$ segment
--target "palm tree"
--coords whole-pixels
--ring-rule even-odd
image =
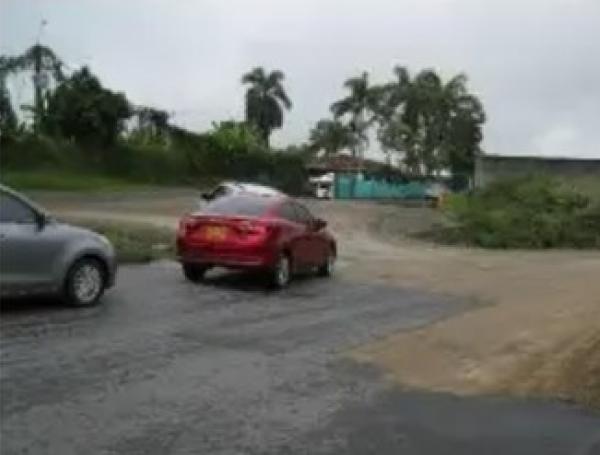
[[[330,156],[345,148],[352,148],[355,144],[355,138],[350,128],[335,120],[323,119],[318,121],[314,128],[310,131],[310,142],[314,149],[324,149],[326,156]]]
[[[364,72],[358,77],[351,78],[345,81],[344,86],[351,92],[348,96],[336,102],[331,105],[331,110],[337,120],[346,115],[350,115],[350,128],[355,134],[357,139],[356,144],[367,142],[366,130],[375,117],[367,118],[369,112],[375,112],[378,105],[378,98],[379,92],[369,87],[368,74]]]
[[[466,76],[460,75],[448,82],[444,87],[445,99],[447,103],[446,118],[446,132],[444,146],[445,163],[452,173],[456,184],[464,183],[474,174],[475,159],[482,151],[480,145],[483,136],[482,127],[486,119],[483,107],[479,99],[466,91]]]
[[[348,96],[332,104],[330,108],[336,119],[348,115],[350,116],[350,120],[349,127],[354,138],[353,143],[352,152],[355,157],[358,155],[362,162],[363,159],[364,147],[368,142],[367,130],[369,126],[375,118],[374,114],[378,105],[379,92],[369,87],[368,72],[364,72],[358,77],[351,78],[345,81],[344,85],[350,92]],[[356,189],[356,179],[354,176],[351,181],[351,193],[354,194]],[[369,113],[373,114],[368,118]]]
[[[436,172],[444,168],[449,168],[454,172],[469,172],[469,168],[473,168],[475,155],[479,152],[479,144],[482,138],[481,126],[485,120],[483,109],[477,97],[469,94],[466,88],[467,79],[464,74],[459,74],[444,83],[433,70],[424,70],[416,77],[414,83],[416,94],[416,101],[423,126],[426,131],[423,142],[422,155],[425,168],[429,174]]]
[[[412,82],[409,71],[404,67],[400,66],[396,66],[393,70],[395,77],[394,81],[380,86],[376,86],[372,88],[376,98],[377,103],[375,108],[376,118],[380,126],[384,126],[396,111],[400,107],[407,101],[412,87]]]
[[[259,132],[261,137],[268,146],[270,135],[273,129],[280,128],[283,123],[283,109],[288,110],[293,106],[282,84],[285,77],[283,72],[275,70],[267,74],[263,67],[257,67],[242,76],[242,84],[249,84],[246,94],[246,121],[250,124],[254,125]]]
[[[471,168],[481,140],[481,126],[485,120],[481,104],[477,98],[469,94],[466,88],[467,78],[461,73],[444,83],[434,70],[427,69],[419,72],[413,79],[404,67],[395,67],[394,72],[397,80],[383,86],[378,119],[380,126],[378,133],[383,150],[401,152],[404,157],[404,162],[411,173],[432,175],[446,168],[459,172],[466,173]]]

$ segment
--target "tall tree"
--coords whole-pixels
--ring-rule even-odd
[[[15,129],[17,125],[17,118],[12,106],[8,91],[5,86],[2,80],[0,80],[0,135],[3,135]]]
[[[412,82],[410,74],[407,68],[402,66],[397,66],[392,70],[396,79],[391,82],[380,85],[376,85],[371,88],[374,98],[375,106],[374,104],[375,119],[380,125],[385,124],[391,117],[406,101],[409,96]]]
[[[285,77],[282,71],[275,70],[267,74],[263,67],[257,67],[242,76],[242,83],[249,85],[246,94],[245,105],[246,103],[246,121],[257,129],[266,145],[268,146],[271,132],[275,129],[280,128],[283,124],[284,109],[289,110],[293,106],[284,88],[282,83]]]
[[[350,128],[337,120],[323,119],[318,121],[316,125],[310,132],[310,141],[313,149],[324,150],[326,155],[330,156],[345,148],[354,148],[356,140]]]
[[[448,130],[446,148],[448,167],[458,182],[474,174],[475,159],[482,151],[480,145],[483,138],[482,127],[486,119],[485,113],[478,97],[466,94],[458,99],[451,112],[448,124]]]
[[[349,126],[355,135],[355,146],[367,143],[367,129],[374,119],[373,113],[378,105],[378,91],[374,90],[369,86],[368,73],[364,72],[359,76],[345,80],[344,86],[350,93],[344,98],[335,102],[331,106],[331,110],[335,118],[338,119],[344,116],[349,116]]]
[[[169,113],[166,111],[146,106],[139,106],[134,109],[133,112],[137,120],[137,128],[141,130],[151,130],[152,134],[159,134],[168,128]]]
[[[466,86],[466,77],[461,74],[452,78],[445,83],[433,70],[422,70],[412,80],[406,68],[399,67],[395,69],[396,81],[381,88],[384,95],[380,97],[380,104],[378,110],[380,117],[378,136],[384,150],[402,153],[404,157],[404,162],[410,172],[414,174],[432,175],[448,168],[455,174],[472,173],[475,155],[480,152],[481,130],[485,117],[481,104],[475,96],[468,93]]]
[[[166,111],[146,106],[138,106],[132,109],[132,114],[135,120],[134,124],[130,132],[129,139],[135,142],[148,144],[149,143],[166,145],[167,141],[167,134],[169,127],[169,113]]]
[[[6,77],[11,74],[26,71],[33,71],[33,92],[34,104],[32,108],[34,121],[34,129],[36,130],[40,127],[45,111],[45,101],[49,95],[49,82],[51,78],[57,83],[61,82],[66,78],[62,70],[63,63],[49,47],[37,44],[27,49],[23,54],[16,56],[4,56],[0,57],[0,84],[4,85]]]
[[[113,92],[104,88],[96,77],[85,67],[75,73],[58,87],[48,98],[48,106],[44,126],[47,131],[60,134],[65,137],[74,139],[80,143],[106,145],[113,144],[124,127],[124,121],[132,115],[132,110],[127,100],[123,94]]]

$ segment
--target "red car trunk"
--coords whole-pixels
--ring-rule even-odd
[[[267,220],[245,217],[210,216],[206,215],[186,218],[182,221],[185,238],[192,244],[210,244],[215,246],[231,244],[240,245],[254,245],[264,243],[268,238],[273,230],[273,227]]]
[[[270,220],[251,217],[232,216],[194,215],[183,219],[180,224],[178,236],[178,246],[181,254],[185,255],[190,254],[196,259],[208,262],[222,262],[233,265],[237,263],[241,265],[263,265],[271,259],[269,249],[270,240],[274,237],[277,227]]]

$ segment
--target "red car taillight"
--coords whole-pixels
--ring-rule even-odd
[[[239,238],[244,243],[257,244],[264,243],[270,236],[273,232],[273,227],[262,222],[252,221],[240,221],[236,226],[239,233]]]
[[[177,233],[179,239],[186,239],[190,241],[195,241],[233,245],[237,244],[246,245],[259,245],[267,242],[275,231],[276,227],[265,221],[253,219],[234,219],[230,218],[202,217],[186,216],[180,220]]]
[[[197,222],[196,218],[191,217],[187,216],[180,219],[177,234],[180,237],[185,237],[195,226]]]

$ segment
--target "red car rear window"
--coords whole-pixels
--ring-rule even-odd
[[[235,196],[227,196],[219,198],[211,202],[203,209],[203,213],[219,215],[228,215],[251,216],[258,217],[264,215],[273,204],[273,199],[268,197],[247,196],[237,195]]]

